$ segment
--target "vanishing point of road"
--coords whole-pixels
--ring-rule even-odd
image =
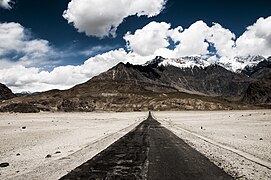
[[[60,179],[63,180],[72,180],[76,179],[93,180],[120,180],[118,179],[129,180],[145,179],[150,180],[232,180],[233,178],[211,162],[202,154],[195,150],[174,134],[163,126],[157,121],[149,113],[149,117],[130,132],[88,161],[79,166]]]

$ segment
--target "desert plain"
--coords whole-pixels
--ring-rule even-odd
[[[30,114],[4,113],[0,114],[0,163],[8,163],[8,167],[0,167],[0,179],[58,179],[97,154],[137,126],[141,122],[147,118],[149,112],[129,112],[125,113],[46,113]],[[207,157],[212,162],[232,176],[237,179],[271,179],[271,110],[248,110],[246,111],[180,111],[152,112],[154,118],[195,149]]]

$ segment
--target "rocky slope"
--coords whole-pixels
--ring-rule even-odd
[[[271,58],[268,59],[261,62],[255,66],[249,67],[247,68],[242,72],[248,75],[253,79],[251,83],[249,85],[247,89],[243,98],[243,101],[247,103],[253,104],[257,104],[262,105],[262,106],[271,108]]]
[[[5,100],[10,99],[14,97],[15,97],[15,93],[14,95],[11,90],[5,85],[0,83],[0,100]]]

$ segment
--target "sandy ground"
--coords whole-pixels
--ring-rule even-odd
[[[196,149],[209,158],[210,160],[230,174],[238,179],[258,179],[271,179],[271,110],[258,110],[254,111],[223,111],[201,112],[154,112],[154,117],[170,130],[183,139],[189,144]]]
[[[95,155],[131,130],[147,117],[147,113],[41,113],[37,114],[0,114],[0,163],[9,162],[9,167],[0,168],[0,179],[57,179]],[[52,157],[46,158],[47,155]]]

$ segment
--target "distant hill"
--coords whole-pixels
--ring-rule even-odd
[[[230,71],[218,64],[211,64],[207,65],[203,63],[197,58],[190,58],[190,65],[184,66],[180,58],[175,60],[158,57],[144,65],[136,65],[120,63],[114,67],[82,84],[77,85],[71,89],[63,91],[57,90],[53,90],[37,94],[18,97],[0,104],[0,111],[36,112],[43,111],[64,111],[68,112],[75,111],[133,111],[156,110],[208,110],[231,109],[242,109],[262,107],[269,107],[270,103],[271,86],[270,79],[270,59],[262,59],[256,56],[257,60],[250,58],[253,64],[246,65],[244,69],[236,71]]]

